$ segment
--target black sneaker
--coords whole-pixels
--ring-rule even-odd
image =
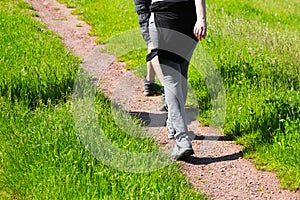
[[[147,96],[152,96],[154,95],[156,91],[155,89],[156,87],[155,88],[155,83],[149,82],[145,80],[144,83],[144,95]]]

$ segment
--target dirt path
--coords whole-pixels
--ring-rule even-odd
[[[274,173],[256,170],[250,160],[242,159],[242,147],[235,144],[220,133],[209,127],[200,127],[197,121],[191,121],[189,128],[197,135],[193,143],[196,154],[192,157],[180,162],[183,173],[187,176],[194,187],[204,192],[213,199],[255,199],[300,200],[300,195],[297,193],[279,189],[279,181]],[[161,112],[157,111],[156,106],[160,101],[160,97],[145,97],[142,92],[142,81],[134,76],[131,71],[124,70],[124,63],[118,63],[113,55],[101,53],[97,50],[102,47],[95,43],[95,37],[88,36],[90,28],[84,21],[77,20],[77,16],[71,15],[71,10],[53,0],[27,0],[39,14],[39,19],[45,22],[48,27],[60,35],[65,45],[75,54],[84,59],[83,67],[91,74],[95,77],[95,83],[100,81],[102,90],[114,101],[121,105],[129,112],[149,117],[149,113],[155,115],[156,122],[147,128],[154,136],[160,144],[164,145],[167,152],[172,146],[172,141],[169,141],[166,136],[167,131],[163,124],[166,114]],[[123,92],[133,88],[135,93],[131,93],[130,97]]]

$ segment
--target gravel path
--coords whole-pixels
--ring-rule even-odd
[[[31,4],[39,15],[38,19],[44,21],[48,27],[60,35],[65,45],[76,55],[84,59],[83,67],[94,77],[94,83],[100,82],[100,86],[107,96],[120,105],[126,110],[131,113],[139,116],[146,120],[152,119],[148,127],[148,131],[155,137],[158,143],[162,145],[166,152],[169,152],[173,143],[166,138],[167,129],[163,126],[166,113],[157,111],[156,106],[160,102],[160,97],[144,97],[142,87],[142,81],[134,76],[131,71],[124,70],[124,63],[117,62],[115,57],[98,51],[101,46],[95,44],[95,37],[87,36],[91,29],[86,23],[77,19],[77,17],[71,14],[72,9],[67,8],[53,0],[26,0]],[[195,150],[195,155],[182,161],[178,161],[184,174],[189,178],[191,184],[196,188],[202,191],[212,199],[263,199],[286,200],[300,200],[300,194],[298,193],[279,189],[280,184],[276,174],[255,169],[251,161],[243,158],[242,147],[234,143],[217,131],[209,127],[200,127],[198,122],[190,118],[189,129],[195,133],[196,137],[193,143]],[[134,88],[134,93],[127,91],[132,91]]]

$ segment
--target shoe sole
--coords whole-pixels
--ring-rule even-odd
[[[194,151],[192,150],[186,150],[178,159],[189,156],[194,154]]]
[[[173,159],[178,160],[180,160],[186,157],[194,154],[194,153],[193,149],[189,149],[185,150],[182,154],[175,157],[173,157]]]

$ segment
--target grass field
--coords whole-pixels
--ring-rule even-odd
[[[84,147],[80,141],[74,127],[74,120],[71,113],[72,104],[70,97],[80,61],[64,48],[59,37],[48,30],[46,26],[32,19],[36,15],[28,4],[20,0],[1,0],[0,9],[0,87],[0,199],[16,198],[23,199],[203,199],[202,195],[192,190],[176,164],[171,165],[158,171],[138,174],[118,171],[96,160]],[[200,44],[210,55],[221,73],[227,92],[227,109],[226,122],[223,131],[245,146],[246,156],[254,158],[258,168],[277,171],[283,188],[300,189],[300,129],[299,125],[300,107],[299,93],[300,79],[299,36],[300,6],[297,0],[285,1],[234,1],[230,0],[222,1],[207,1],[209,28],[208,38]],[[97,35],[102,42],[119,33],[138,27],[133,1],[96,0],[60,0],[77,9],[74,13],[78,14],[93,26],[92,34]],[[116,141],[117,147],[134,152],[146,152],[155,150],[156,146],[151,139],[141,140],[129,136],[116,126],[111,115],[110,102],[101,95],[97,94],[97,111],[102,118],[104,131],[109,138]],[[197,93],[202,123],[209,124],[211,103],[204,81],[192,67],[189,81]],[[132,67],[143,65],[145,52],[141,51],[123,57]]]
[[[254,158],[258,168],[277,171],[283,188],[295,190],[300,188],[300,125],[299,121],[300,113],[300,65],[300,44],[299,39],[300,5],[297,0],[285,1],[274,0],[242,1],[225,0],[221,1],[211,0],[207,1],[208,37],[201,45],[209,54],[218,68],[222,76],[226,90],[227,103],[226,120],[223,130],[225,134],[234,138],[245,147],[246,156]],[[93,26],[92,34],[99,36],[99,42],[103,42],[115,35],[134,28],[138,27],[133,1],[100,0],[96,1],[90,0],[59,0],[71,7],[76,7],[76,13]],[[189,81],[197,95],[200,109],[200,119],[203,124],[210,124],[211,104],[209,95],[204,81],[198,72],[191,67]],[[136,66],[139,75],[143,75],[142,67],[144,63],[144,50],[137,53],[129,54],[119,59],[127,61],[131,69]]]
[[[81,142],[75,129],[71,96],[74,82],[80,67],[80,60],[65,49],[59,37],[48,29],[45,25],[32,17],[36,15],[30,5],[20,0],[1,0],[0,5],[0,133],[0,199],[198,199],[204,199],[201,193],[193,190],[175,162],[172,164],[153,172],[141,173],[131,173],[117,170],[112,167],[106,165],[94,158]],[[148,152],[155,151],[157,147],[152,138],[139,139],[129,135],[123,130],[117,126],[111,108],[111,102],[98,92],[95,101],[96,109],[102,129],[108,138],[112,140],[118,148],[131,152]]]

